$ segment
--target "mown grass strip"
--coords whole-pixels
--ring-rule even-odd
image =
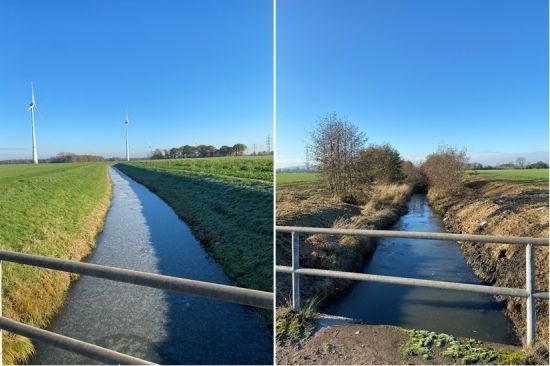
[[[81,260],[89,254],[95,244],[96,235],[102,230],[104,218],[110,205],[111,187],[106,164],[45,164],[37,166],[29,165],[0,166],[0,247],[5,250],[21,252],[74,260]],[[71,281],[75,277],[65,273],[9,263],[3,263],[3,315],[21,322],[44,328],[62,305]],[[33,350],[33,346],[28,339],[7,332],[4,336],[3,362],[10,364],[24,362]]]

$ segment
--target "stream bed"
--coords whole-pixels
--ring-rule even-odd
[[[408,328],[422,329],[493,342],[517,345],[521,344],[511,324],[502,311],[502,307],[491,295],[453,290],[445,290],[361,281],[356,283],[345,297],[326,309],[326,313],[355,319],[371,324],[388,324]],[[377,239],[377,249],[363,269],[364,273],[476,284],[480,283],[466,262],[457,243],[452,241],[396,238]],[[425,196],[421,194],[414,194],[408,204],[408,212],[390,229],[407,231],[445,232],[441,218],[432,211]]]

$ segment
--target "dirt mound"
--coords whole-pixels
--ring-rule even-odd
[[[351,324],[350,325],[325,328],[319,331],[313,338],[291,346],[277,347],[276,364],[319,364],[323,365],[344,364],[352,365],[357,364],[401,364],[405,361],[399,353],[399,348],[408,338],[406,334],[393,327],[388,326]]]

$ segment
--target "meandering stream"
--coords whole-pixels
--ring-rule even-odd
[[[424,329],[483,340],[511,344],[520,344],[510,322],[501,311],[502,307],[490,295],[467,292],[367,282],[357,282],[347,296],[327,309],[327,313],[361,320],[367,323],[396,325],[408,328]],[[373,256],[364,267],[363,273],[479,284],[479,282],[466,262],[457,243],[451,241],[390,238],[379,240],[377,248]],[[414,194],[408,204],[409,211],[393,226],[391,230],[445,232],[440,217],[431,211],[425,195]]]
[[[273,364],[273,337],[256,311],[243,306],[84,276],[71,287],[65,307],[48,330],[161,364]],[[209,257],[189,229],[161,199],[117,170],[111,168],[110,172],[113,184],[113,197],[112,206],[107,216],[103,232],[97,239],[96,247],[88,262],[224,284],[232,284],[218,264]],[[98,362],[45,344],[38,344],[36,356],[31,360],[31,364],[89,364]]]

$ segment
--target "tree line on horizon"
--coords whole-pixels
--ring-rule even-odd
[[[173,147],[169,149],[155,149],[151,154],[150,159],[168,159],[191,158],[221,157],[232,156],[240,156],[244,155],[248,147],[240,142],[231,146],[224,145],[218,148],[212,145],[203,145],[203,144],[195,146],[190,145],[186,145],[179,147]],[[251,155],[271,155],[272,152],[263,151],[257,152],[254,151]]]
[[[519,169],[548,169],[549,165],[542,161],[538,161],[535,163],[527,164],[524,158],[518,157],[515,163],[513,162],[495,165],[496,166],[488,165],[484,165],[480,163],[466,163],[466,170],[496,170]]]

